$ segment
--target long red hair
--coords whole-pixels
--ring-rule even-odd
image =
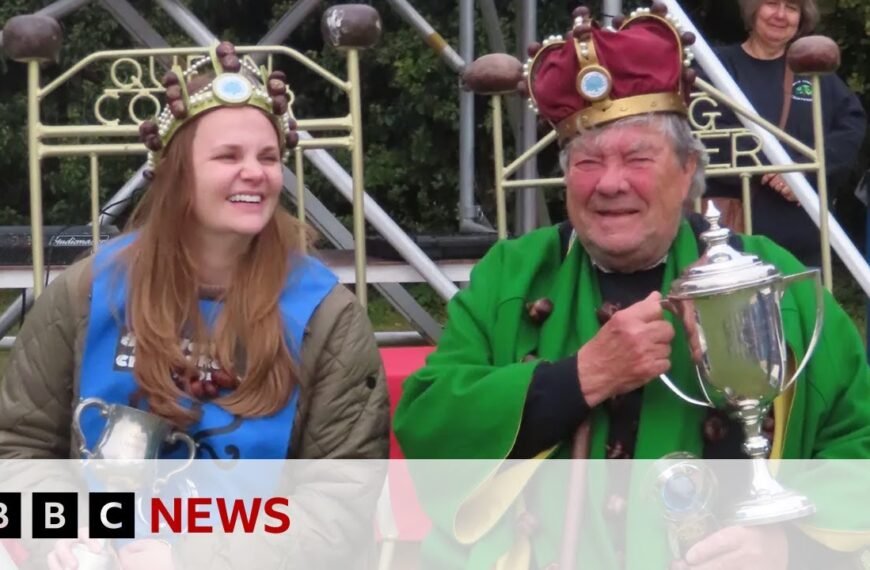
[[[137,233],[136,240],[121,253],[128,286],[126,314],[127,325],[135,336],[134,376],[139,386],[139,395],[146,397],[151,411],[182,427],[196,420],[197,413],[179,404],[178,398],[184,395],[173,376],[186,388],[198,373],[197,362],[203,356],[215,358],[224,371],[243,378],[237,389],[216,401],[231,413],[246,417],[270,416],[286,405],[296,384],[297,373],[286,342],[279,306],[279,298],[290,270],[293,257],[305,249],[299,221],[279,204],[272,218],[251,243],[249,251],[241,257],[227,289],[219,295],[224,307],[210,332],[199,310],[200,280],[190,245],[192,241],[194,172],[189,161],[199,116],[182,127],[167,146],[155,171],[153,181],[132,215],[128,227]],[[191,339],[196,346],[190,361],[182,352],[183,338]]]

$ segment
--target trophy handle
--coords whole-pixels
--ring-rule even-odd
[[[83,400],[77,405],[74,414],[72,424],[80,443],[79,448],[79,454],[87,460],[93,458],[93,453],[86,448],[86,440],[81,425],[81,416],[84,410],[89,407],[95,406],[99,408],[101,416],[106,417],[109,412],[109,405],[101,399],[96,397],[92,397]]]
[[[791,378],[786,384],[782,390],[784,391],[790,388],[807,365],[814,351],[820,336],[823,324],[824,304],[824,289],[821,282],[820,271],[815,269],[782,277],[783,290],[789,285],[794,282],[810,278],[814,278],[816,293],[816,318],[812,337],[801,362]]]
[[[684,393],[670,380],[666,374],[662,374],[658,376],[672,392],[685,401],[692,404],[703,407],[715,407],[708,401],[703,401],[692,398]]]
[[[189,450],[189,454],[185,463],[180,467],[170,472],[164,477],[157,479],[153,486],[155,492],[169,481],[174,476],[181,473],[190,467],[195,458],[197,447],[196,442],[186,433],[178,431],[174,431],[165,439],[165,443],[174,444],[180,440],[187,444]]]
[[[682,392],[670,378],[665,373],[658,376],[666,386],[675,394],[683,400],[694,405],[704,407],[714,407],[711,402],[702,381],[700,386],[706,401],[699,400],[691,397]],[[686,310],[682,304],[671,296],[666,296],[660,302],[661,307],[677,316],[683,322],[688,334],[692,334],[692,328],[690,328],[695,321],[686,321]]]

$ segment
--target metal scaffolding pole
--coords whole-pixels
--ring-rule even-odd
[[[500,25],[497,9],[493,0],[479,0],[479,5],[488,42],[489,53],[507,53],[507,49],[502,31]],[[509,123],[513,132],[518,132],[520,120],[521,106],[521,101],[515,97],[506,98],[504,102],[507,112]],[[519,54],[519,60],[524,61],[526,54]]]
[[[422,36],[424,40],[447,64],[454,72],[461,73],[466,64],[467,60],[465,60],[451,48],[444,38],[419,14],[407,0],[388,0],[389,4],[395,9],[398,14]]]
[[[258,45],[280,45],[300,24],[314,9],[320,5],[321,0],[297,0],[285,13],[272,29],[269,30],[258,43]]]
[[[368,195],[364,193],[363,208],[366,219],[373,225],[408,263],[416,269],[442,298],[450,299],[459,289],[419,247],[411,240],[382,208]],[[346,199],[353,201],[352,178],[329,153],[321,149],[305,150],[306,156],[318,170],[325,175]],[[175,0],[157,0],[162,8],[197,42],[203,45],[212,45],[217,38],[191,13]],[[310,134],[299,130],[300,140],[312,138]]]
[[[159,48],[164,47],[170,47],[164,39],[141,15],[127,0],[101,0],[102,5],[125,29],[137,42],[144,46]]]
[[[92,0],[59,0],[38,11],[34,14],[49,16],[56,19],[60,19],[68,14],[89,3]],[[0,31],[0,49],[3,45],[2,38],[2,31]]]
[[[474,92],[460,89],[460,118],[459,163],[460,225],[467,220],[473,220],[477,217],[475,208],[473,191],[474,175]],[[469,62],[474,61],[474,0],[460,0],[459,27],[459,35],[460,55],[464,61]]]
[[[402,285],[393,283],[372,284],[390,304],[406,318],[419,333],[433,342],[437,342],[440,337],[442,330],[440,324],[406,291]],[[306,213],[306,219],[331,243],[340,249],[351,249],[354,243],[353,236],[331,212],[311,193],[309,188],[304,188],[304,205]],[[286,195],[296,204],[297,198],[295,190],[297,182],[296,174],[285,167],[284,174],[284,185]]]
[[[507,53],[507,49],[500,25],[497,8],[493,0],[478,0],[484,27],[487,38],[490,53]]]
[[[368,194],[364,194],[364,209],[367,219],[384,237],[397,252],[425,278],[427,282],[443,299],[449,300],[459,289],[440,269],[405,233],[394,221]],[[319,149],[305,151],[305,155],[345,197],[350,200],[352,196],[352,181],[350,176],[334,159],[328,152]],[[300,132],[301,139],[311,138],[310,134]]]
[[[144,175],[147,166],[143,164],[133,175],[109,200],[105,206],[101,208],[100,213],[99,222],[101,226],[106,225],[114,224],[119,216],[132,204],[135,192],[141,189],[146,183]]]
[[[460,107],[459,174],[459,224],[461,232],[493,232],[492,228],[481,225],[478,221],[481,217],[481,210],[475,202],[474,189],[474,158],[475,130],[474,93],[467,90],[459,89]],[[460,0],[460,12],[459,16],[460,28],[460,50],[462,59],[468,62],[473,61],[475,48],[474,29],[474,0]]]
[[[603,26],[608,27],[610,26],[614,17],[622,13],[622,0],[603,0],[602,5],[602,22]]]
[[[35,298],[32,287],[23,291],[23,293],[8,305],[0,317],[0,336],[4,336],[17,324],[22,320],[23,316],[32,306]]]
[[[200,20],[193,15],[187,8],[176,0],[157,0],[158,5],[197,43],[202,46],[209,46],[215,43],[217,39]]]
[[[525,188],[517,190],[518,221],[517,228],[519,234],[524,234],[534,230],[538,225],[538,195],[540,191],[538,188]],[[536,40],[537,24],[537,13],[536,0],[522,0],[519,49],[520,53],[526,53],[529,45]],[[516,154],[520,155],[533,146],[537,141],[537,117],[531,109],[523,107],[521,135],[518,141]],[[538,178],[537,159],[533,157],[524,163],[520,172],[521,178],[530,180]]]

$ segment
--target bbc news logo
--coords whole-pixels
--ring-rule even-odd
[[[289,499],[285,497],[238,499],[199,497],[164,499],[153,496],[150,500],[150,515],[147,529],[155,535],[162,532],[202,534],[219,532],[249,534],[255,532],[259,521],[265,533],[274,534],[286,533],[290,528]],[[92,492],[87,494],[88,523],[89,537],[101,539],[137,539],[137,500],[134,492]],[[78,538],[79,493],[33,493],[30,508],[32,519],[32,539],[51,539]],[[20,493],[0,493],[0,539],[22,538],[22,497]]]

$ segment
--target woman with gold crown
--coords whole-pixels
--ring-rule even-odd
[[[283,72],[268,74],[224,41],[184,71],[177,65],[163,78],[168,103],[155,122],[143,122],[139,132],[149,152],[151,185],[133,214],[127,232],[62,273],[40,297],[18,335],[0,391],[0,458],[77,458],[79,446],[93,450],[106,423],[96,409],[81,410],[81,422],[74,422],[73,411],[82,400],[131,406],[159,416],[194,439],[197,459],[378,459],[387,457],[389,416],[384,373],[367,314],[331,271],[308,253],[301,225],[280,203],[284,158],[298,141]],[[48,559],[53,569],[75,565],[68,545],[57,548]],[[159,459],[184,459],[187,449],[166,449]],[[304,517],[292,522],[304,529]]]

